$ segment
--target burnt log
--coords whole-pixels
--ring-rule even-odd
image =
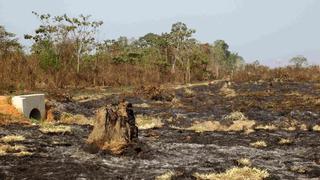
[[[93,145],[97,147],[101,150],[109,151],[114,154],[121,154],[126,147],[136,138],[138,137],[138,129],[135,123],[135,118],[134,113],[132,109],[132,105],[126,102],[122,102],[117,105],[109,105],[98,110],[95,121],[93,130],[87,139],[87,143]]]

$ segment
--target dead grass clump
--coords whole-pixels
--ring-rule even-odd
[[[155,180],[171,180],[174,175],[175,177],[175,172],[171,171],[169,171],[159,176],[157,176],[156,175]]]
[[[320,132],[320,125],[316,125],[311,129],[314,131]]]
[[[289,131],[294,131],[302,127],[300,127],[301,125],[301,123],[294,119],[285,118],[284,120],[280,121],[279,126],[282,130]]]
[[[191,127],[187,128],[187,130],[192,130],[197,132],[216,131],[243,131],[247,132],[248,130],[252,130],[252,128],[255,124],[255,121],[249,120],[239,120],[237,121],[233,121],[231,125],[230,126],[224,125],[217,121],[209,121],[199,122],[192,125]]]
[[[289,139],[281,138],[278,143],[278,144],[283,145],[288,145],[293,143],[293,140]]]
[[[273,131],[278,129],[275,125],[271,124],[267,124],[265,125],[259,125],[254,128],[257,130],[264,130]]]
[[[141,104],[135,104],[134,107],[143,108],[148,108],[151,106],[149,104],[143,103]]]
[[[16,135],[7,135],[9,136],[5,136],[0,139],[0,141],[5,142],[3,143],[15,142],[24,141],[25,139],[25,137],[24,136]]]
[[[290,166],[290,170],[293,172],[300,173],[300,174],[304,174],[309,171],[309,168],[304,166],[301,166],[295,165],[291,167]]]
[[[77,114],[79,115],[75,115],[68,113],[64,113],[66,112],[62,113],[60,120],[61,123],[65,124],[69,124],[86,125],[93,125],[93,120],[88,119],[88,118],[83,115]]]
[[[164,125],[163,124],[160,118],[156,117],[147,116],[143,115],[137,115],[136,117],[136,121],[138,128],[144,130],[142,129],[147,129],[160,128]]]
[[[230,125],[227,129],[226,131],[244,131],[249,132],[247,133],[253,132],[253,127],[256,123],[254,122],[256,121],[250,120],[242,113],[238,111],[234,112],[233,112],[223,118],[223,121],[227,122],[225,123],[230,123]]]
[[[305,124],[301,124],[300,126],[300,130],[304,131],[308,131],[310,129],[310,125],[309,127]]]
[[[220,90],[220,95],[222,95],[226,97],[233,97],[237,96],[237,95],[234,89],[229,88],[227,83],[225,83]]]
[[[217,173],[203,174],[195,173],[194,176],[195,177],[199,180],[262,180],[268,177],[269,177],[269,173],[265,170],[261,170],[256,168],[245,167],[239,168],[240,167],[235,167],[231,169],[230,169],[223,173]]]
[[[219,121],[210,121],[198,122],[194,123],[191,127],[185,129],[188,130],[192,130],[197,132],[216,131],[243,131],[247,134],[254,132],[253,126],[257,123],[253,120],[249,120],[240,112],[233,112],[223,118],[224,123],[220,123]]]
[[[257,141],[253,143],[250,143],[250,146],[257,148],[262,148],[267,147],[267,143],[264,141]]]
[[[252,164],[251,160],[247,158],[242,158],[237,160],[237,164],[241,166],[251,166]]]
[[[194,92],[194,91],[189,88],[185,88],[184,91],[185,96],[188,97],[193,97],[195,93]]]
[[[171,106],[175,108],[183,107],[183,105],[180,100],[175,97],[174,97],[171,102]]]
[[[241,131],[250,132],[254,132],[252,128],[255,124],[255,121],[251,120],[236,120],[238,121],[233,121],[233,124],[230,126],[229,126],[227,131]]]
[[[220,122],[216,121],[203,121],[205,122],[196,123],[191,126],[192,127],[187,128],[187,130],[192,130],[196,132],[200,132],[201,134],[201,132],[212,131],[224,131],[229,128],[228,127],[220,124]]]
[[[22,157],[23,156],[29,156],[33,154],[34,153],[28,152],[26,147],[22,145],[12,145],[4,144],[0,144],[0,156],[11,155]]]
[[[247,119],[245,115],[241,112],[237,111],[236,111],[234,112],[233,112],[228,115],[226,115],[223,119],[223,120],[234,121],[241,120],[245,120]]]
[[[72,129],[70,126],[59,125],[55,125],[50,123],[46,123],[42,124],[39,130],[43,133],[48,134],[62,134],[71,133]]]

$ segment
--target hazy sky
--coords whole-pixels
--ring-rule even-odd
[[[218,39],[224,39],[230,46],[231,50],[237,52],[241,55],[249,62],[256,60],[271,66],[284,65],[293,55],[305,55],[312,64],[320,64],[320,0],[197,0],[199,1],[191,0],[0,0],[0,24],[4,25],[8,31],[16,33],[23,44],[28,45],[27,41],[23,40],[23,34],[30,33],[38,26],[38,21],[31,11],[35,11],[41,13],[49,13],[55,15],[60,15],[66,13],[73,16],[81,14],[91,14],[95,20],[103,20],[104,24],[98,36],[99,40],[115,38],[121,36],[134,37],[138,37],[150,32],[158,33],[165,32],[169,32],[173,23],[180,21],[186,23],[189,27],[197,30],[195,37],[202,42],[212,43]]]

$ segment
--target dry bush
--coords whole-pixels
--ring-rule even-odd
[[[136,123],[139,129],[143,130],[146,129],[160,128],[164,125],[163,124],[160,118],[156,117],[154,117],[143,115],[137,115],[136,118]]]
[[[21,116],[19,117],[14,116],[6,114],[4,114],[0,113],[0,125],[6,125],[15,124],[28,125],[32,124],[30,123],[32,122],[27,119]]]
[[[245,65],[247,66],[242,70],[237,72],[232,76],[232,80],[238,82],[246,82],[263,80],[266,81],[285,81],[306,82],[319,82],[320,80],[320,66],[313,66],[302,68],[298,68],[290,66],[272,69],[266,66],[249,65]]]
[[[215,173],[205,174],[195,173],[194,176],[195,177],[199,180],[262,180],[268,177],[269,177],[269,173],[265,170],[261,170],[256,168],[245,167],[239,168],[240,167],[235,167],[231,169],[230,169],[223,173]]]

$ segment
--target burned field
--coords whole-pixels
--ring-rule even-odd
[[[201,179],[210,178],[209,173],[223,173],[235,167],[242,168],[246,167],[255,168],[265,173],[259,178],[272,179],[319,179],[320,173],[320,84],[312,83],[278,82],[234,83],[217,82],[209,84],[176,88],[169,88],[165,91],[161,92],[156,89],[139,90],[135,93],[131,93],[102,96],[96,96],[99,92],[89,93],[71,98],[62,99],[52,96],[49,101],[58,113],[61,121],[56,120],[57,124],[47,128],[40,124],[32,125],[21,125],[13,124],[0,126],[0,179],[153,179],[157,178],[188,179]],[[113,155],[101,151],[92,153],[86,145],[86,140],[93,128],[92,124],[95,111],[99,108],[116,101],[120,96],[124,96],[128,102],[132,103],[139,129],[139,139],[127,150],[120,155]]]

